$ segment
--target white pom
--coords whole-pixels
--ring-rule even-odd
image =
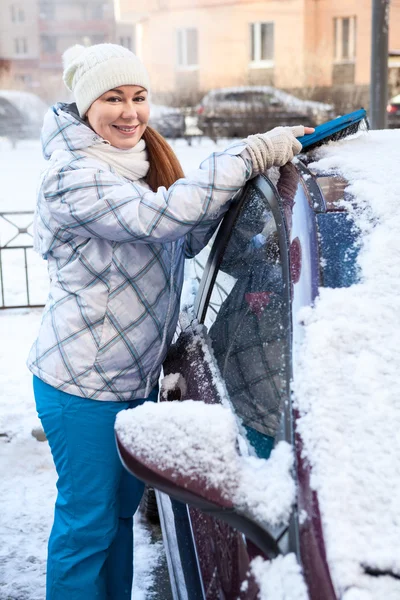
[[[62,56],[62,58],[64,69],[67,69],[69,65],[77,59],[86,49],[86,47],[82,45],[77,44],[73,46],[72,46],[65,51]]]

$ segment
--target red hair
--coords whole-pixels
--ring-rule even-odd
[[[169,144],[160,134],[151,127],[148,126],[143,134],[143,138],[145,142],[149,158],[150,168],[144,180],[154,192],[161,186],[168,188],[179,179],[185,176],[179,161]]]

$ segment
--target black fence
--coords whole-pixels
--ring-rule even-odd
[[[39,308],[44,306],[44,301],[39,297],[45,294],[45,290],[38,294],[34,282],[39,283],[36,278],[32,282],[32,270],[35,277],[40,270],[33,257],[33,223],[34,215],[33,211],[9,211],[0,213],[0,309],[19,308]],[[42,266],[43,273],[45,273],[44,267]]]

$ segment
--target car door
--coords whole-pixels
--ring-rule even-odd
[[[263,458],[268,458],[276,435],[281,438],[286,436],[282,408],[288,400],[290,376],[290,298],[288,245],[282,224],[278,224],[269,202],[278,194],[269,180],[260,178],[258,184],[249,184],[242,197],[226,217],[212,246],[195,302],[196,322],[189,324],[171,349],[164,365],[164,375],[180,372],[184,381],[179,390],[168,390],[164,399],[188,398],[220,403],[222,395],[227,395],[237,415],[242,421],[254,453]],[[192,507],[188,508],[162,494],[157,494],[166,536],[167,553],[177,598],[184,597],[186,585],[189,598],[224,599],[243,597],[256,599],[257,589],[253,581],[244,597],[241,588],[251,559],[261,552],[240,533],[226,524]],[[199,322],[208,328],[205,338],[213,353],[211,360],[201,343],[195,343]]]
[[[291,359],[301,352],[302,329],[298,311],[315,300],[321,280],[316,212],[322,213],[327,207],[318,185],[311,186],[301,167],[290,164],[281,169],[276,186],[266,177],[262,176],[249,183],[225,219],[212,246],[192,310],[186,311],[181,320],[182,332],[171,347],[164,365],[164,379],[161,386],[161,400],[165,402],[187,400],[223,404],[236,414],[248,443],[238,436],[238,452],[268,459],[274,441],[284,439],[293,446],[298,487],[296,501],[287,520],[274,527],[241,507],[233,495],[227,495],[225,485],[208,485],[206,473],[194,475],[191,468],[178,470],[163,467],[163,462],[128,448],[121,437],[116,436],[121,458],[129,471],[164,493],[158,493],[158,502],[174,598],[255,600],[258,594],[256,582],[248,577],[250,562],[256,555],[274,559],[280,554],[295,553],[303,570],[311,600],[336,600],[326,559],[322,527],[317,495],[310,485],[310,466],[302,453],[302,440],[296,429],[298,415],[290,400],[290,382],[296,379],[299,361]],[[168,451],[182,459],[182,446]]]

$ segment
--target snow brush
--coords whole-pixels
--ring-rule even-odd
[[[297,138],[302,145],[302,152],[307,152],[324,144],[330,141],[337,141],[357,132],[363,130],[369,131],[369,123],[365,109],[359,109],[359,110],[331,120],[316,127],[314,132]]]

